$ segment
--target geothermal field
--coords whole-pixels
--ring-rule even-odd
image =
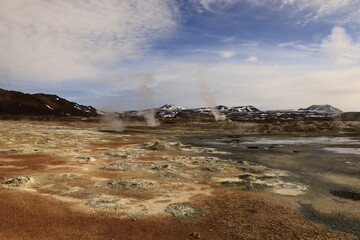
[[[0,240],[360,240],[360,0],[0,0]]]
[[[163,121],[154,127],[142,126],[138,123],[121,125],[121,131],[107,121],[78,120],[74,121],[44,121],[4,120],[0,122],[0,239],[319,239],[360,239],[360,151],[360,122],[334,121],[297,121],[268,123],[224,121],[192,122],[176,121],[169,123]]]

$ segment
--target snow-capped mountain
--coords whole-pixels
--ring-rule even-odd
[[[156,115],[163,118],[174,118],[178,116],[181,112],[181,111],[185,110],[185,108],[176,106],[171,104],[166,104],[161,107],[156,109],[155,110]]]
[[[326,104],[327,105],[312,105],[307,108],[301,108],[298,110],[303,111],[313,111],[322,112],[335,113],[339,113],[343,112],[341,110],[330,105]]]
[[[230,108],[224,105],[218,105],[214,107],[220,112],[223,113],[247,113],[256,112],[260,112],[260,110],[255,107],[250,105],[244,106],[240,106],[232,107]],[[199,112],[207,113],[210,112],[210,114],[212,109],[208,107],[209,108],[201,108],[195,109]]]

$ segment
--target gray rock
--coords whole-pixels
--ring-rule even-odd
[[[197,208],[188,204],[172,204],[168,206],[167,206],[165,210],[165,212],[169,213],[176,217],[177,218],[185,220],[193,220],[199,217],[201,213],[201,211]]]
[[[97,161],[95,159],[90,157],[86,157],[78,156],[79,157],[75,157],[75,160],[78,162],[86,163],[91,162]]]
[[[4,184],[6,185],[18,187],[18,186],[23,185],[27,183],[34,182],[34,177],[26,176],[22,176],[18,177],[11,179],[8,180],[3,183]]]
[[[1,149],[0,154],[6,155],[7,154],[14,154],[23,152],[20,150],[16,150],[12,149],[10,150],[2,150]]]
[[[184,179],[184,177],[180,174],[176,172],[170,171],[166,170],[168,171],[162,170],[164,171],[158,171],[157,175],[160,177],[166,178],[179,179]]]

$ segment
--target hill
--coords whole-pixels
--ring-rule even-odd
[[[29,94],[16,91],[11,91],[5,90],[0,88],[0,114],[19,115],[42,116],[78,116],[87,117],[98,116],[98,113],[96,109],[90,106],[86,106],[78,104],[74,102],[69,101],[56,95],[45,94],[41,93],[35,94]]]

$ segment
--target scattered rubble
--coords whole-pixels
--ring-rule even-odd
[[[122,171],[124,171],[131,170],[137,167],[137,164],[130,162],[114,162],[106,166],[101,167],[100,169],[103,170]]]
[[[180,143],[172,143],[164,141],[156,140],[158,141],[145,143],[142,145],[145,149],[155,151],[173,150],[179,151],[183,149],[184,148],[188,148],[188,147]]]
[[[103,197],[91,200],[86,202],[85,205],[86,206],[100,207],[104,205],[109,206],[114,206],[118,204],[119,202],[123,200],[123,199],[118,198],[111,196],[103,196]]]
[[[229,187],[234,187],[239,188],[243,190],[248,190],[263,189],[270,188],[272,187],[268,185],[263,183],[257,183],[246,181],[223,181],[219,183],[221,184],[221,185]]]
[[[106,184],[109,188],[114,189],[132,190],[133,189],[148,189],[154,186],[154,182],[137,179],[120,179],[118,180],[112,180],[108,182]]]

